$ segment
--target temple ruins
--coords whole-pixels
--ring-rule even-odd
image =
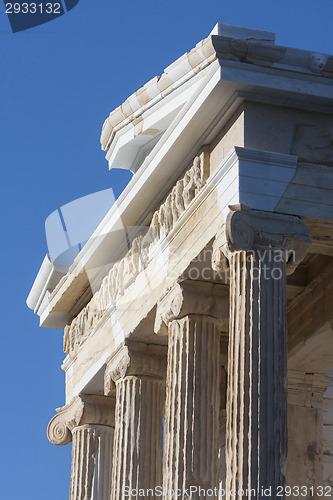
[[[28,297],[28,305],[40,318],[40,326],[64,330],[66,401],[53,401],[57,412],[48,425],[48,439],[57,446],[72,443],[71,500],[117,500],[145,498],[216,498],[229,500],[279,498],[316,498],[333,495],[333,85],[333,56],[277,45],[274,33],[217,23],[210,35],[138,90],[106,118],[100,138],[110,168],[130,169],[135,175],[68,268],[60,270],[47,254]]]

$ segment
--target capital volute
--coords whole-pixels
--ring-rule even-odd
[[[51,443],[58,445],[67,445],[72,439],[72,431],[74,428],[84,424],[98,425],[102,425],[114,427],[115,417],[115,398],[96,395],[83,395],[83,394],[74,398],[70,404],[56,410],[57,414],[50,420],[47,430],[47,436]]]
[[[104,394],[108,395],[115,393],[115,383],[119,380],[129,376],[146,377],[150,377],[158,379],[164,379],[166,371],[166,362],[167,350],[166,346],[155,345],[138,342],[127,341],[111,358],[107,364],[104,376]]]
[[[228,286],[205,282],[190,280],[184,280],[184,281],[176,283],[158,303],[154,328],[155,332],[160,335],[168,335],[168,326],[171,321],[191,315],[201,315],[213,317],[221,323],[228,321],[228,299],[229,295]]]
[[[291,274],[295,270],[297,266],[304,258],[311,242],[309,230],[304,222],[296,216],[285,215],[268,212],[253,210],[246,206],[240,204],[231,206],[224,225],[217,234],[213,246],[213,258],[212,265],[215,270],[225,270],[228,265],[228,261],[232,252],[243,251],[260,250],[264,248],[277,249],[281,250],[285,254],[287,274]]]

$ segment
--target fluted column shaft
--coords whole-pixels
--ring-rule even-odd
[[[244,496],[258,499],[277,496],[277,487],[285,484],[284,474],[287,451],[287,340],[286,317],[286,272],[290,274],[304,257],[311,241],[306,224],[296,217],[252,210],[242,205],[231,206],[224,226],[217,236],[213,246],[213,266],[219,270],[230,268],[230,300],[227,399],[226,458],[227,475],[226,480],[226,499],[241,500]]]
[[[284,485],[284,469],[287,450],[287,400],[286,377],[287,373],[286,354],[286,286],[285,261],[280,259],[281,254],[279,250],[265,250],[261,253],[257,251],[241,251],[233,253],[230,257],[230,317],[227,407],[227,477],[226,490],[228,496],[232,491],[232,497],[241,499],[244,495],[239,492],[251,489],[256,492],[256,498],[262,498],[262,488],[270,487],[276,492],[277,485]]]
[[[220,425],[219,444],[219,500],[222,500],[225,495],[222,493],[225,491],[226,483],[226,460],[225,462],[226,454],[226,393],[227,377],[225,367],[221,365],[220,376],[220,410],[219,421]]]
[[[70,500],[104,500],[110,498],[111,488],[111,476],[114,428],[101,425],[92,425],[86,424],[72,429],[72,466],[70,490]]]
[[[219,381],[220,323],[213,317],[191,315],[184,318],[172,321],[169,325],[169,338],[165,430],[164,481],[165,492],[187,490],[190,486],[206,488],[218,488],[219,418],[219,400],[220,394]],[[197,498],[197,492],[192,488],[189,492],[191,498]]]
[[[323,454],[324,444],[323,421],[323,397],[333,377],[315,373],[307,373],[288,369],[288,418],[289,424],[288,455],[286,473],[286,485],[296,489],[300,485],[306,487],[308,492],[312,492],[315,499],[323,495],[320,489],[324,485],[323,470]]]
[[[158,304],[155,323],[155,332],[161,335],[168,335],[168,357],[163,477],[164,499],[172,498],[172,493],[181,498],[217,498],[219,486],[219,452],[220,370],[220,339],[223,322],[227,323],[228,313],[228,287],[210,283],[185,280],[174,285]]]
[[[106,368],[104,381],[105,385],[104,390],[106,394],[116,391],[115,432],[112,477],[111,500],[137,499],[142,497],[142,491],[147,498],[159,498],[157,488],[162,486],[163,424],[165,393],[166,347],[135,342],[128,340],[109,361]]]
[[[123,500],[126,492],[130,499],[139,498],[139,489],[152,490],[148,498],[155,498],[155,486],[161,486],[162,482],[163,425],[162,427],[165,388],[163,381],[149,377],[127,376],[116,382],[116,426],[114,454],[114,463],[112,479],[112,500]]]
[[[57,410],[58,414],[53,417],[49,423],[47,432],[49,440],[56,445],[65,445],[72,441],[72,464],[70,490],[70,500],[109,500],[111,488],[111,477],[114,429],[115,398],[110,396],[90,395],[81,394],[73,399],[68,405]]]

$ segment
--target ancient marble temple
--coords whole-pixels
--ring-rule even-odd
[[[100,140],[110,168],[131,169],[135,175],[65,273],[46,256],[28,299],[28,304],[40,317],[40,325],[64,330],[66,401],[53,401],[57,412],[48,425],[48,439],[57,446],[72,443],[71,500],[116,500],[145,498],[218,498],[222,499],[316,498],[333,495],[333,286],[333,56],[276,45],[274,33],[218,24],[212,33],[126,100],[105,119]]]

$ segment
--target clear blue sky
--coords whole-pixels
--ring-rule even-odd
[[[64,374],[60,367],[64,357],[62,350],[62,332],[38,328],[38,319],[26,306],[25,301],[47,249],[43,224],[48,215],[62,205],[82,196],[110,187],[119,192],[128,177],[121,171],[109,171],[99,144],[101,127],[109,112],[119,105],[131,94],[210,33],[216,21],[277,32],[277,44],[333,54],[333,0],[280,0],[276,2],[265,0],[212,1],[185,0],[120,2],[109,0],[81,0],[73,10],[59,19],[29,31],[12,34],[2,2],[0,8],[0,100],[1,214],[3,231],[2,244],[1,328],[2,332],[1,365],[2,394],[0,471],[3,476],[1,483],[1,497],[5,500],[60,500],[68,498],[71,446],[57,447],[47,441],[46,428],[55,408],[64,405]]]

